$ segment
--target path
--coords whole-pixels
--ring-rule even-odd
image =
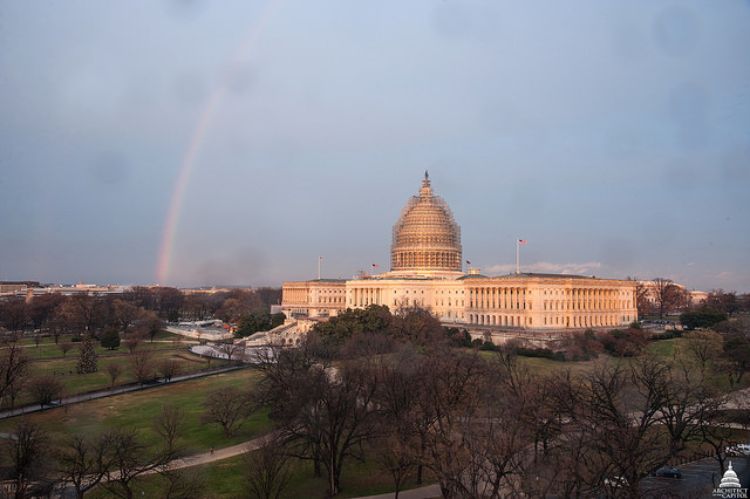
[[[405,490],[399,492],[399,499],[424,499],[443,498],[439,484],[432,484],[417,488]],[[392,492],[377,495],[365,496],[357,498],[355,499],[394,499],[396,494]]]
[[[274,438],[274,432],[235,445],[176,459],[170,462],[166,465],[166,469],[173,470],[197,466],[234,457],[246,453],[254,451],[261,448]],[[153,470],[149,473],[155,473],[159,470]]]
[[[142,385],[138,384],[130,384],[108,389],[89,392],[62,398],[58,403],[42,406],[38,404],[28,405],[10,410],[6,410],[0,411],[0,419],[4,419],[30,413],[53,409],[72,404],[133,392],[166,386],[176,383],[233,371],[246,368],[243,364],[238,366],[229,366],[215,369],[208,371],[202,371],[188,374],[173,376],[169,382],[156,381]]]

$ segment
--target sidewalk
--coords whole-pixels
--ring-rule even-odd
[[[424,499],[443,498],[439,484],[433,484],[413,489],[405,490],[399,492],[399,499]],[[396,494],[392,492],[377,495],[367,496],[356,498],[357,499],[394,499]]]

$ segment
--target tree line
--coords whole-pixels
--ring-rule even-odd
[[[652,280],[649,285],[639,283],[636,287],[636,301],[639,317],[657,317],[661,320],[668,315],[691,310],[706,310],[730,316],[737,313],[750,313],[750,294],[739,294],[734,291],[726,291],[722,289],[713,289],[704,301],[692,302],[689,291],[675,283],[670,279],[658,277]]]
[[[7,299],[0,302],[0,326],[11,332],[33,331],[50,334],[57,338],[67,332],[74,332],[97,335],[108,327],[117,328],[122,331],[132,326],[143,326],[148,334],[149,321],[205,320],[215,318],[238,324],[243,318],[252,314],[266,313],[271,305],[280,301],[280,289],[262,288],[251,290],[240,289],[210,294],[186,294],[178,289],[169,287],[140,287],[136,286],[120,295],[95,296],[86,294],[70,296],[54,293],[34,296],[28,301],[18,298]]]
[[[276,477],[275,485],[284,488],[284,465],[290,458],[310,461],[312,474],[326,479],[330,496],[340,492],[347,462],[372,460],[391,477],[397,491],[408,482],[438,481],[444,497],[558,496],[563,497],[642,497],[641,481],[661,466],[700,451],[712,453],[724,469],[724,450],[733,434],[726,420],[725,397],[718,389],[724,337],[714,332],[690,332],[672,358],[660,358],[644,353],[625,361],[609,359],[580,375],[564,368],[552,373],[533,372],[518,361],[517,348],[502,348],[487,356],[474,349],[450,348],[455,342],[426,311],[406,310],[392,315],[381,306],[352,310],[314,328],[301,348],[274,351],[261,366],[264,378],[253,394],[256,405],[268,407],[276,428],[275,455],[257,457],[259,465],[270,467],[260,480],[268,490],[270,477]]]

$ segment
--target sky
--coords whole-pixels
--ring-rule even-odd
[[[360,2],[348,0],[224,0],[42,1],[0,0],[0,280],[177,285],[280,285],[282,281],[315,278],[320,255],[323,276],[348,278],[373,264],[388,268],[392,224],[428,169],[434,191],[448,202],[462,230],[464,257],[488,275],[506,273],[514,268],[516,238],[529,240],[520,257],[524,271],[594,274],[603,277],[671,278],[693,289],[750,290],[750,0],[629,0],[519,1],[427,0]]]

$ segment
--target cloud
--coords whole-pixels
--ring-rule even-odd
[[[578,274],[592,274],[594,270],[602,268],[602,263],[591,261],[592,262],[574,263],[566,263],[538,262],[530,264],[523,264],[520,269],[525,272],[540,273]],[[483,269],[488,273],[509,273],[515,271],[515,264],[496,264]]]

